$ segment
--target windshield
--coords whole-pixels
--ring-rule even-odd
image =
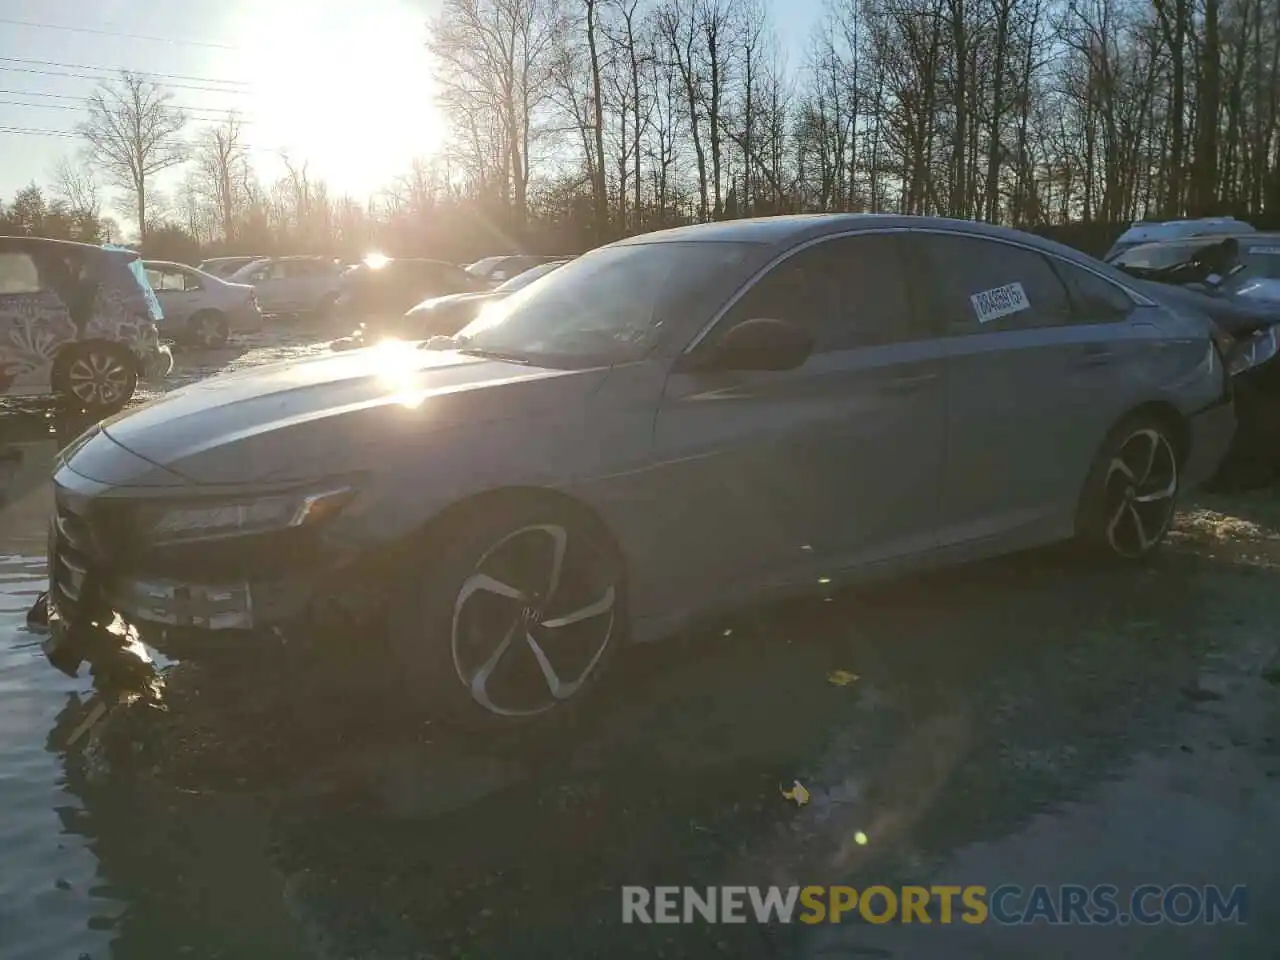
[[[563,265],[563,262],[553,262],[533,267],[504,282],[494,289],[498,292],[509,293],[521,289],[536,280]]]
[[[1116,266],[1129,272],[1143,272],[1165,270],[1190,261],[1192,255],[1207,246],[1204,240],[1182,243],[1162,243],[1133,245],[1114,257],[1111,262]]]
[[[1190,239],[1183,242],[1140,245],[1126,251],[1114,260],[1113,265],[1139,278],[1177,282],[1201,279],[1199,274],[1220,272],[1220,290],[1227,294],[1234,294],[1254,285],[1260,280],[1280,280],[1280,237],[1267,236],[1231,242],[1235,251],[1214,255],[1214,247],[1224,243],[1220,240]]]
[[[604,247],[560,267],[506,298],[490,304],[457,337],[454,344],[462,349],[552,365],[624,362],[644,358],[655,344],[666,313],[674,306],[683,306],[744,260],[753,244],[683,241]]]

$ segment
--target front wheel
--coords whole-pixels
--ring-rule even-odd
[[[108,343],[84,343],[66,348],[59,356],[53,370],[52,388],[57,395],[75,407],[91,414],[102,416],[120,409],[133,395],[138,380],[138,363],[132,354],[121,345]]]
[[[1170,429],[1160,418],[1140,416],[1124,422],[1109,436],[1091,470],[1083,494],[1078,526],[1080,539],[1096,550],[1121,560],[1140,560],[1151,554],[1165,538],[1173,522],[1179,490],[1179,460]]]
[[[479,505],[433,540],[440,548],[424,583],[415,577],[403,585],[389,615],[389,641],[394,655],[409,675],[411,690],[464,724],[509,725],[563,711],[582,697],[610,660],[626,627],[621,565],[609,539],[587,518],[554,504],[522,499]]]

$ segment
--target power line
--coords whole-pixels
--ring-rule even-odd
[[[84,113],[88,112],[86,108],[66,104],[34,103],[3,99],[0,99],[0,105],[5,105],[41,109],[56,109]],[[221,116],[212,116],[196,115],[187,108],[178,108],[188,115],[188,118],[197,122],[205,122],[216,123],[226,119],[225,115]],[[251,120],[237,117],[239,123],[250,124]]]
[[[83,135],[74,130],[61,130],[14,126],[0,126],[0,134],[14,136],[27,136],[79,140],[83,139]],[[199,146],[196,142],[180,138],[158,140],[156,144],[172,147],[178,147],[190,149]],[[239,146],[245,149],[267,149],[253,144],[240,142]]]
[[[7,18],[0,18],[0,23],[37,29],[58,30],[157,42],[168,43],[234,51],[239,49],[235,46],[199,40],[136,34],[127,32],[108,30],[98,28],[63,25]]]
[[[0,72],[16,73],[62,77],[89,80],[100,83],[111,81],[112,77],[106,76],[64,71],[58,71],[26,67],[12,67],[0,65]],[[165,88],[210,92],[228,95],[251,95],[252,91],[248,89],[233,89],[201,85],[178,83],[164,83]]]
[[[250,85],[245,81],[180,74],[170,74],[119,67],[103,67],[94,65],[9,57],[0,57],[0,61],[4,62],[49,67],[58,67],[79,70],[89,70],[103,72],[113,77],[122,71],[145,77],[169,80],[180,80],[245,87]]]
[[[62,94],[37,91],[0,88],[0,95],[10,96],[33,97],[89,103],[95,98],[80,95]],[[218,106],[213,106],[182,104],[173,104],[173,106],[188,113],[204,113],[219,114],[216,120],[224,120],[229,113],[234,113],[238,122],[247,123],[254,122],[244,117],[236,108],[225,108]],[[48,106],[62,106],[35,103],[12,105],[28,106],[40,108]]]

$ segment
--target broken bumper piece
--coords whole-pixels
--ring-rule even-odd
[[[253,588],[249,583],[221,585],[187,584],[172,581],[140,580],[122,584],[110,594],[111,605],[127,619],[160,625],[216,630],[230,629],[247,630],[255,628]]]

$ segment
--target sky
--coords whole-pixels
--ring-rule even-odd
[[[439,149],[446,133],[433,102],[432,64],[425,44],[428,23],[440,8],[437,0],[47,0],[0,0],[0,204],[30,182],[47,183],[57,162],[81,147],[71,132],[84,116],[84,100],[102,79],[121,67],[163,76],[177,103],[193,116],[185,136],[234,109],[241,116],[256,168],[267,181],[283,173],[281,154],[308,162],[308,174],[327,181],[332,192],[368,197],[407,169],[412,159]],[[772,5],[786,3],[787,17],[773,10],[790,62],[795,63],[802,23],[812,23],[821,0],[767,0]]]

